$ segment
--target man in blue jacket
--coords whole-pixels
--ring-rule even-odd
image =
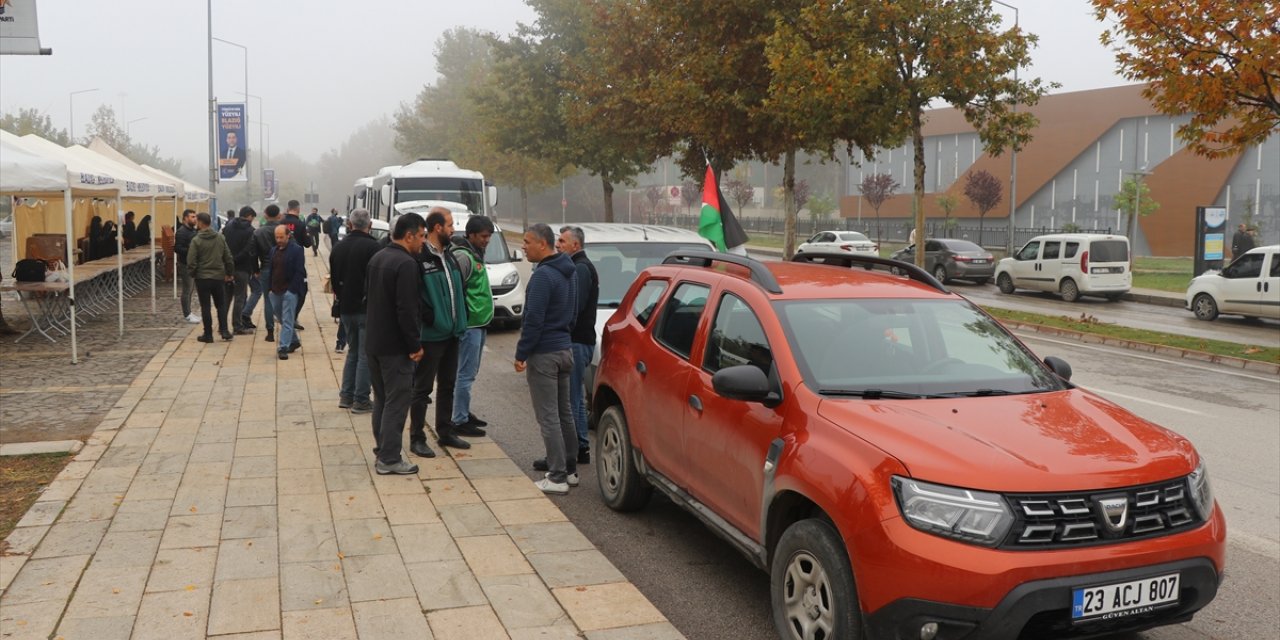
[[[301,347],[295,335],[295,319],[300,297],[305,285],[305,260],[303,248],[297,244],[290,241],[290,230],[284,225],[279,225],[274,229],[276,246],[271,252],[269,259],[270,269],[269,294],[272,309],[277,313],[281,326],[281,331],[278,344],[278,359],[288,360],[288,354]]]
[[[578,440],[570,400],[570,387],[573,358],[571,350],[571,332],[576,321],[577,307],[576,268],[569,256],[554,252],[555,235],[547,224],[538,223],[529,227],[524,236],[524,249],[530,261],[536,264],[528,284],[521,335],[517,345],[514,365],[516,372],[526,372],[532,404],[545,446],[548,469],[546,476],[534,484],[545,493],[563,495],[578,484],[577,459]]]

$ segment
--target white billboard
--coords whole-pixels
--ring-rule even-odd
[[[36,4],[36,0],[0,0],[0,55],[50,55],[52,50],[40,48]]]

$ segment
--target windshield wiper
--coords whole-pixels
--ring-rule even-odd
[[[939,397],[927,395],[880,389],[865,389],[861,390],[839,389],[820,389],[819,393],[823,395],[854,397],[859,397],[867,399],[921,399]]]
[[[972,391],[946,393],[938,394],[934,397],[978,397],[1010,395],[1021,393],[1002,389],[997,389],[983,388]]]

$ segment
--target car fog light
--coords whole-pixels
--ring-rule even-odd
[[[930,622],[921,626],[920,635],[921,640],[932,640],[936,637],[938,630],[938,624],[935,622]]]

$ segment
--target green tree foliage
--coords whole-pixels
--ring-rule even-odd
[[[828,194],[824,193],[811,197],[808,201],[808,207],[811,217],[816,220],[825,220],[835,211],[837,206],[834,198]]]
[[[1132,242],[1135,236],[1138,217],[1145,217],[1152,214],[1160,208],[1160,203],[1151,197],[1149,189],[1145,181],[1131,177],[1125,179],[1120,190],[1113,198],[1113,202],[1116,208],[1127,215],[1127,235]]]
[[[19,136],[33,134],[63,146],[68,146],[72,143],[65,129],[58,129],[53,126],[50,116],[34,108],[19,108],[17,113],[6,113],[0,117],[0,129],[4,130]]]

